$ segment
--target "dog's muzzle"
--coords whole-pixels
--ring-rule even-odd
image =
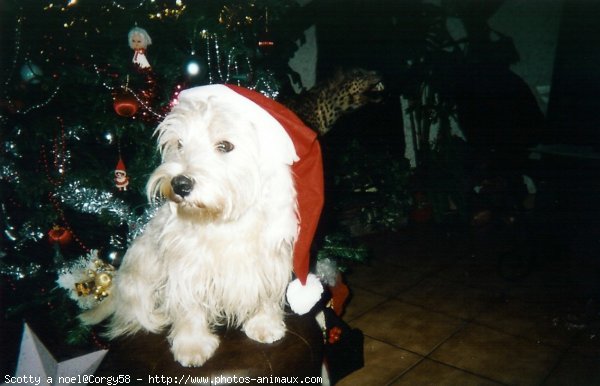
[[[189,195],[193,189],[194,181],[190,178],[184,175],[176,175],[171,181],[171,186],[174,193],[182,197]]]

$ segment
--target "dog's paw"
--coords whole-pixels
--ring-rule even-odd
[[[211,334],[207,334],[202,336],[196,336],[192,337],[179,335],[174,337],[171,344],[171,350],[174,356],[175,360],[185,367],[198,367],[203,365],[214,353],[219,345],[219,338],[215,335]]]
[[[246,322],[243,327],[246,334],[249,338],[262,343],[271,343],[280,339],[284,336],[286,331],[285,324],[281,318],[263,314],[260,314],[255,316]]]

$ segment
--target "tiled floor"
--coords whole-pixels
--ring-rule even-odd
[[[591,302],[595,289],[593,282],[600,280],[590,268],[559,253],[538,257],[532,272],[519,280],[501,273],[498,258],[503,252],[502,243],[492,238],[464,237],[437,230],[413,228],[393,234],[370,236],[365,241],[373,248],[373,255],[369,263],[353,265],[345,278],[353,293],[343,318],[353,327],[361,329],[365,336],[364,346],[365,366],[340,381],[338,385],[580,385],[600,385],[600,334],[598,305]]]

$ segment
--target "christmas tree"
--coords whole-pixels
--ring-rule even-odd
[[[76,318],[79,308],[56,285],[57,276],[75,263],[100,259],[106,264],[96,268],[95,273],[118,266],[129,242],[140,232],[154,211],[144,193],[146,178],[159,162],[152,131],[170,108],[180,90],[197,85],[217,83],[231,83],[254,89],[274,99],[289,86],[289,76],[295,76],[288,63],[306,26],[298,16],[300,7],[296,2],[283,0],[217,1],[148,0],[99,2],[90,0],[38,1],[15,1],[0,4],[2,46],[1,73],[3,85],[0,97],[2,144],[0,182],[2,233],[0,264],[2,283],[2,321],[41,320],[57,341],[85,344],[90,342],[89,331],[80,326]]]

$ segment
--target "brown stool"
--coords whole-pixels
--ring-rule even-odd
[[[165,334],[139,334],[111,342],[109,351],[95,375],[115,378],[120,375],[130,376],[131,384],[166,384],[167,380],[174,384],[202,385],[206,384],[233,385],[242,383],[239,377],[245,377],[246,384],[256,384],[256,377],[292,376],[301,378],[321,376],[323,340],[321,331],[313,315],[290,315],[286,317],[287,332],[283,339],[271,344],[262,344],[247,338],[243,331],[236,329],[219,331],[221,342],[213,357],[202,366],[193,368],[184,367],[175,361],[169,347]],[[206,383],[207,376],[211,383]]]

